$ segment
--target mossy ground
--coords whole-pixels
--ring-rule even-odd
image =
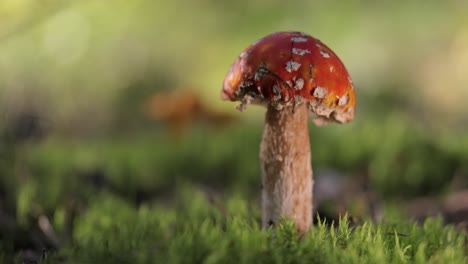
[[[280,223],[275,229],[262,230],[259,225],[258,212],[249,211],[250,205],[243,198],[230,198],[220,203],[226,206],[225,211],[221,212],[205,195],[188,186],[180,194],[181,198],[170,208],[158,205],[152,206],[146,205],[136,209],[120,199],[104,194],[97,198],[87,212],[76,222],[75,245],[58,255],[80,263],[465,263],[468,259],[466,248],[466,235],[456,231],[452,226],[444,226],[441,219],[428,219],[421,226],[410,222],[392,221],[377,225],[366,222],[357,226],[351,226],[345,220],[327,225],[321,221],[312,231],[302,236],[298,236],[293,225],[287,222]]]
[[[314,169],[333,168],[342,173],[342,177],[352,179],[365,172],[370,186],[388,206],[381,223],[375,224],[368,215],[359,215],[359,223],[349,223],[344,216],[337,222],[321,218],[310,232],[301,237],[297,235],[292,224],[286,221],[277,225],[275,229],[264,230],[260,228],[259,194],[260,186],[258,151],[262,126],[245,124],[217,131],[198,127],[185,136],[174,138],[159,130],[151,134],[128,137],[117,136],[103,140],[70,140],[52,136],[42,143],[16,145],[3,155],[12,159],[2,167],[2,184],[6,187],[4,200],[9,202],[20,230],[27,230],[37,225],[38,217],[46,216],[59,240],[58,250],[51,250],[44,262],[55,263],[466,263],[468,259],[467,237],[465,233],[444,222],[442,217],[428,219],[422,223],[413,222],[398,212],[397,201],[423,195],[444,196],[449,190],[452,171],[463,169],[467,158],[467,137],[431,137],[401,120],[390,116],[387,120],[344,127],[320,128],[310,130]],[[17,246],[5,238],[1,243],[3,261],[20,260]],[[70,224],[70,203],[74,214]],[[350,215],[358,214],[348,207]]]

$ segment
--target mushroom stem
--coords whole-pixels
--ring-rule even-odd
[[[260,151],[260,157],[261,163],[263,188],[262,193],[262,221],[264,228],[274,224],[283,217],[294,221],[299,232],[303,233],[307,231],[312,221],[312,188],[313,184],[308,126],[308,109],[306,104],[302,104],[296,107],[292,106],[288,106],[278,111],[269,104],[266,115],[266,119]]]

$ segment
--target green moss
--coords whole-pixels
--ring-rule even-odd
[[[362,225],[351,227],[345,220],[330,227],[321,222],[311,233],[301,238],[297,236],[291,223],[282,223],[274,230],[262,230],[259,225],[260,213],[258,198],[260,187],[258,152],[262,126],[239,125],[229,130],[213,131],[198,126],[191,134],[177,140],[169,140],[162,131],[131,138],[108,138],[97,141],[74,141],[52,138],[42,144],[29,146],[21,161],[27,173],[24,182],[9,180],[14,189],[18,221],[27,223],[34,215],[47,214],[59,234],[64,228],[65,209],[69,201],[76,201],[81,208],[75,223],[72,245],[52,255],[50,261],[60,258],[80,263],[346,263],[465,263],[467,259],[466,237],[452,227],[443,225],[441,219],[429,219],[422,226],[402,221],[397,209],[388,213],[383,224],[377,225],[367,222]],[[411,128],[411,123],[397,115],[378,122],[311,129],[312,156],[314,169],[331,168],[346,172],[345,177],[367,173],[373,190],[386,197],[415,196],[423,194],[443,194],[455,169],[466,163],[466,145],[454,142],[468,142],[465,138],[435,137]]]
[[[456,231],[452,226],[443,226],[441,219],[429,219],[421,226],[408,222],[385,223],[378,226],[367,222],[362,225],[353,227],[343,220],[329,227],[322,222],[311,231],[302,237],[298,236],[292,223],[283,221],[274,229],[263,230],[259,227],[258,220],[241,212],[247,205],[247,201],[237,198],[228,200],[227,204],[238,204],[230,208],[240,207],[240,215],[233,214],[224,215],[201,193],[191,188],[185,188],[175,205],[169,209],[154,203],[135,208],[124,201],[108,194],[102,194],[84,214],[80,216],[76,224],[75,235],[75,245],[59,254],[71,262],[88,263],[251,263],[441,263],[465,263],[468,259],[468,252],[466,248],[466,235]]]

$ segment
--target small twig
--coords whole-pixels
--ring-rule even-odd
[[[393,236],[395,235],[403,237],[409,237],[410,235],[411,234],[396,232],[387,232],[384,234]]]

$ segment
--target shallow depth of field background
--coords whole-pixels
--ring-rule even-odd
[[[72,241],[93,232],[93,225],[86,222],[87,210],[118,199],[134,207],[153,205],[169,208],[189,200],[196,192],[216,205],[259,217],[260,175],[258,153],[262,130],[264,109],[251,105],[243,114],[236,111],[234,103],[220,101],[221,82],[230,65],[242,50],[257,39],[275,31],[295,30],[307,32],[325,43],[339,55],[352,76],[357,92],[357,111],[355,121],[347,125],[311,126],[312,162],[316,179],[315,196],[319,213],[333,219],[347,211],[355,218],[383,221],[392,217],[423,219],[427,216],[441,214],[446,223],[457,225],[468,220],[468,18],[468,3],[464,1],[389,1],[383,4],[372,1],[299,1],[287,4],[283,1],[246,0],[236,1],[157,1],[143,0],[123,1],[1,0],[0,7],[0,197],[3,236],[2,249],[14,251],[42,246],[27,234],[40,223],[49,223],[57,244]],[[250,207],[237,209],[233,201],[242,201]],[[117,219],[100,219],[104,225]],[[75,219],[72,224],[68,223],[71,214]],[[20,230],[20,235],[7,230]]]

